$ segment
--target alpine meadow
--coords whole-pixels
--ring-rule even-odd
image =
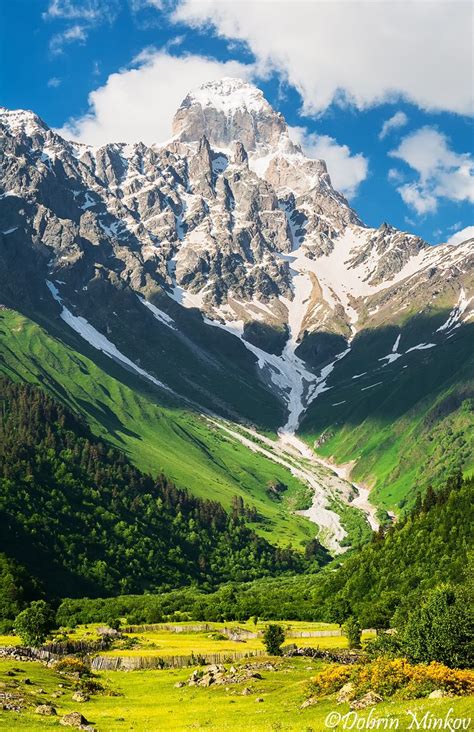
[[[0,729],[38,731],[68,727],[95,732],[275,731],[320,732],[331,729],[473,730],[474,692],[474,273],[472,84],[473,5],[465,0],[304,0],[209,0],[22,0],[0,5],[0,343]]]

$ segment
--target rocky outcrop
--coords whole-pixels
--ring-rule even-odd
[[[207,323],[240,338],[239,345],[267,387],[292,409],[288,423],[293,430],[307,406],[325,387],[322,370],[331,367],[361,330],[399,324],[407,307],[418,313],[427,309],[454,309],[463,292],[465,306],[456,323],[463,324],[472,316],[473,242],[432,247],[420,238],[384,224],[377,229],[367,227],[332,184],[325,162],[308,158],[291,140],[284,118],[271,107],[259,89],[237,78],[208,83],[187,95],[174,117],[174,136],[166,145],[110,144],[97,149],[62,139],[31,112],[0,110],[0,296],[3,303],[22,306],[36,295],[32,308],[57,312],[44,280],[56,281],[60,296],[73,314],[91,319],[100,332],[110,334],[111,318],[124,319],[105,307],[120,295],[127,319],[138,299],[159,296],[166,322],[202,361],[210,357],[200,342],[193,342],[193,326],[184,334],[165,317],[186,318],[185,309],[198,309]],[[135,318],[130,335],[137,349]]]

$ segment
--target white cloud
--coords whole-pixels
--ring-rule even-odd
[[[50,0],[47,11],[42,15],[46,19],[56,19],[81,20],[92,24],[106,20],[109,20],[116,15],[117,5],[116,0]]]
[[[84,43],[87,38],[87,31],[85,26],[79,24],[75,24],[64,31],[53,35],[49,43],[49,47],[52,54],[60,54],[63,52],[64,46],[75,42]]]
[[[405,177],[401,171],[397,169],[393,168],[389,169],[387,177],[389,181],[401,183],[405,180]]]
[[[459,231],[458,231],[449,238],[447,244],[457,244],[467,240],[467,239],[474,238],[474,226],[468,226]]]
[[[310,133],[303,127],[290,127],[290,135],[294,141],[301,145],[306,154],[310,157],[325,160],[334,187],[350,198],[354,196],[360,183],[367,177],[368,169],[368,161],[361,153],[352,154],[348,146],[338,144],[336,140],[329,136]]]
[[[129,0],[132,12],[138,12],[146,8],[150,7],[161,10],[163,8],[163,4],[162,0]]]
[[[119,7],[118,0],[50,0],[47,10],[43,14],[43,19],[47,21],[66,21],[73,24],[68,26],[65,30],[59,31],[52,36],[49,43],[50,52],[54,55],[61,54],[65,46],[75,42],[84,43],[87,39],[89,30],[106,22],[112,23],[116,18]]]
[[[423,108],[469,114],[473,108],[472,61],[472,4],[461,0],[411,0],[380,2],[365,0],[309,0],[296,2],[292,0],[205,0],[181,0],[173,16],[175,20],[193,26],[213,27],[220,36],[243,42],[251,49],[259,66],[267,71],[275,70],[301,93],[305,114],[316,114],[326,109],[333,101],[351,102],[360,109],[402,96]]]
[[[416,184],[406,184],[399,187],[398,190],[404,202],[416,211],[420,216],[429,213],[434,213],[437,208],[437,198],[425,188]]]
[[[397,149],[392,151],[390,155],[402,160],[418,174],[418,179],[413,182],[400,186],[398,190],[404,201],[421,215],[436,211],[439,197],[455,201],[468,201],[474,203],[474,161],[470,155],[457,153],[450,148],[448,140],[445,135],[432,127],[426,126],[405,137]]]
[[[56,88],[60,86],[61,84],[61,79],[57,77],[52,77],[48,80],[47,85],[50,88]]]
[[[110,75],[105,84],[89,94],[89,110],[82,118],[69,120],[58,132],[65,137],[94,145],[101,145],[110,142],[134,142],[141,141],[147,144],[166,141],[171,135],[172,119],[181,102],[189,91],[207,81],[229,76],[249,77],[254,68],[234,61],[221,62],[194,55],[176,57],[162,51],[146,51],[135,60],[134,67]]]
[[[406,125],[408,121],[407,115],[402,111],[397,111],[394,115],[385,121],[382,126],[381,130],[379,134],[379,139],[384,139],[392,130],[400,128]]]

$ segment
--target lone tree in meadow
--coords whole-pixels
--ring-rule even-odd
[[[357,649],[361,648],[361,637],[362,631],[360,625],[358,621],[355,617],[351,616],[347,620],[343,625],[342,628],[344,634],[348,639],[349,649]]]
[[[31,603],[26,609],[19,613],[15,619],[14,624],[15,630],[25,645],[36,647],[40,646],[45,640],[54,626],[54,614],[52,608],[43,600],[39,600]]]
[[[268,624],[264,632],[263,640],[266,650],[269,655],[277,656],[282,655],[281,646],[285,639],[285,634],[283,628],[278,624]]]

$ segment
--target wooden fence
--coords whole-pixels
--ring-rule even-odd
[[[131,625],[120,629],[122,633],[131,633],[136,634],[148,632],[153,632],[166,631],[176,633],[181,633],[213,631],[213,627],[206,623],[193,625],[172,625],[160,623],[155,624],[141,625]]]
[[[221,633],[232,639],[254,639],[263,637],[263,631],[253,631],[235,626],[221,628],[215,628],[206,623],[202,624],[188,625],[173,625],[159,623],[161,624],[137,625],[132,625],[122,629],[122,633],[131,633],[136,634],[148,632],[153,632],[166,631],[176,633],[207,632],[216,632]],[[303,631],[291,630],[284,631],[287,638],[305,638],[328,637],[339,637],[343,635],[339,628],[334,630]]]
[[[307,638],[330,637],[342,637],[342,631],[338,629],[336,630],[331,630],[309,631],[286,631],[285,634],[286,638]]]
[[[266,651],[260,650],[245,652],[211,653],[191,655],[181,655],[161,657],[157,656],[97,656],[92,660],[91,665],[92,670],[97,671],[119,671],[117,670],[129,671],[147,669],[182,668],[199,665],[220,664],[228,663],[247,658],[267,655]]]

